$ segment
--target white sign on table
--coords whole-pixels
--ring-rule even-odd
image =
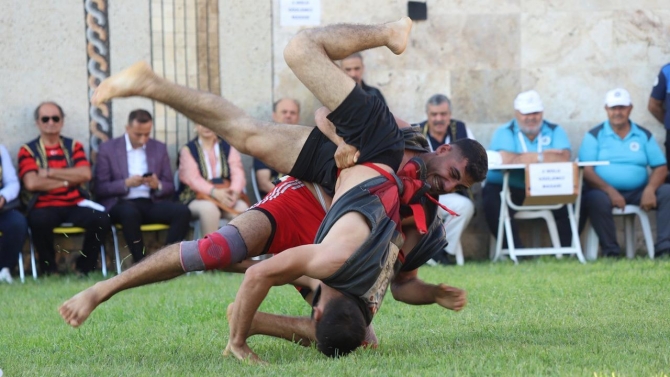
[[[568,161],[563,163],[543,163],[529,164],[526,171],[527,196],[524,205],[535,205],[565,203],[573,203],[577,195],[577,190],[578,172],[576,164]]]
[[[282,27],[289,26],[317,26],[321,24],[321,0],[280,0],[280,24]]]

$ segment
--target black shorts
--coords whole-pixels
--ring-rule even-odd
[[[337,133],[346,143],[355,147],[359,150],[360,156],[357,163],[367,162],[385,164],[397,171],[402,161],[404,150],[404,137],[387,106],[377,97],[366,94],[360,87],[356,86],[343,102],[328,116],[329,120],[335,124]],[[310,135],[302,149],[290,175],[307,182],[312,182],[320,184],[328,194],[332,195],[337,177],[337,169],[334,157],[337,147],[324,136],[316,127]]]

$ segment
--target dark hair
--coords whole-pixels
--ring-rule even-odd
[[[356,52],[348,56],[341,60],[348,60],[346,59],[356,58],[360,59],[361,63],[363,63],[363,58],[361,53],[360,52]]]
[[[281,98],[273,103],[273,105],[272,109],[273,113],[276,112],[278,104],[284,100],[288,100],[293,101],[298,108],[298,112],[300,112],[300,104],[297,100],[290,98],[289,98],[283,97],[285,98]]]
[[[367,326],[365,319],[358,304],[352,298],[345,296],[334,299],[328,303],[324,309],[322,317],[316,324],[316,338],[318,350],[327,356],[332,357],[337,357],[344,356],[351,352],[361,345],[364,340]]]
[[[153,120],[152,116],[148,111],[141,109],[138,109],[131,111],[128,118],[128,125],[130,125],[135,121],[138,123],[146,123]]]
[[[61,118],[65,118],[65,115],[61,107],[61,106],[54,102],[50,101],[46,101],[41,103],[35,108],[34,113],[34,118],[36,122],[39,118],[39,111],[42,106],[46,104],[50,104],[56,106],[58,109],[60,113]]]
[[[486,151],[482,145],[475,140],[465,138],[449,143],[453,146],[456,146],[462,156],[468,160],[465,170],[468,175],[473,179],[473,183],[482,181],[486,178],[488,170],[488,159]]]
[[[447,103],[450,110],[452,110],[452,107],[450,99],[445,95],[441,94],[435,94],[429,98],[426,104],[426,111],[428,111],[428,106],[435,106],[440,105],[443,103]]]

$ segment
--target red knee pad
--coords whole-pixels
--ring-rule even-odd
[[[227,241],[220,233],[215,232],[206,236],[205,238],[198,240],[198,250],[204,264],[206,270],[219,269],[223,269],[231,264],[231,255],[229,246]]]

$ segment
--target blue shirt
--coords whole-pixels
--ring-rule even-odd
[[[515,153],[536,152],[543,150],[553,149],[562,150],[571,150],[570,143],[567,135],[561,127],[555,124],[543,120],[539,135],[532,141],[521,131],[515,118],[514,120],[498,128],[495,132],[492,138],[489,149],[496,151],[503,151]],[[514,170],[510,172],[510,179],[509,183],[510,187],[519,188],[525,188],[525,172],[522,170]],[[489,170],[487,177],[487,182],[498,184],[502,184],[503,178],[502,172],[498,170]]]
[[[668,87],[668,83],[670,80],[670,63],[663,67],[659,73],[656,85],[652,89],[651,97],[657,100],[664,102],[665,109],[664,124],[666,129],[670,130],[670,88]]]
[[[637,189],[646,185],[648,181],[647,166],[655,168],[666,164],[666,159],[651,132],[631,121],[631,130],[623,139],[616,134],[608,121],[607,121],[592,129],[585,136],[579,151],[579,161],[610,161],[609,165],[595,167],[595,172],[606,182],[619,191],[625,191]]]

